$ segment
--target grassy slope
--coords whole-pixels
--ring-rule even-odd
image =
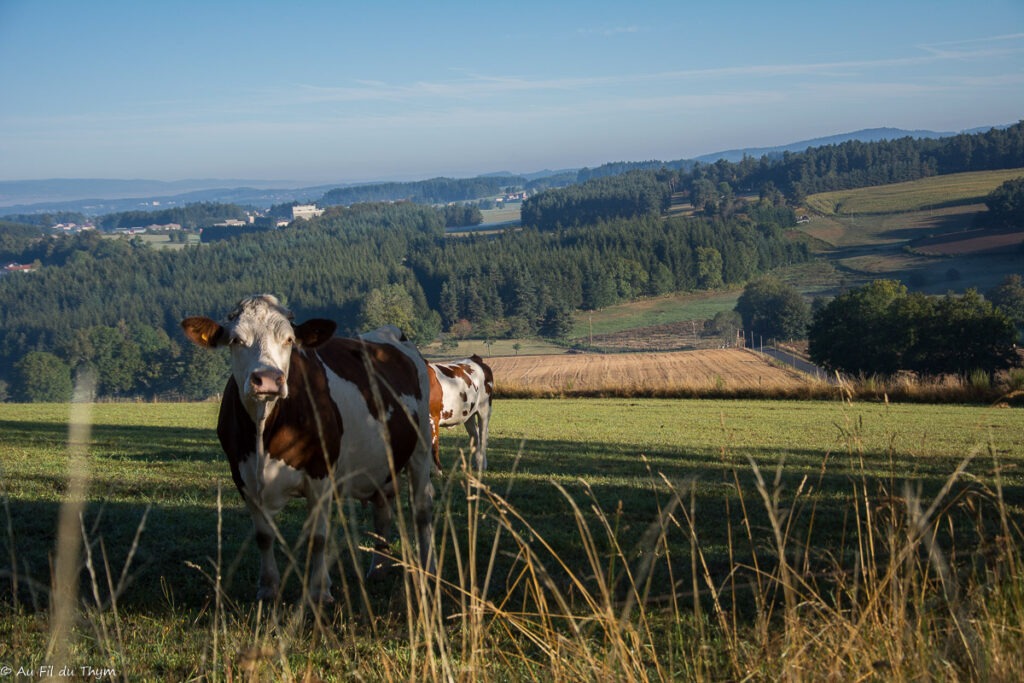
[[[590,334],[604,334],[642,327],[692,320],[704,320],[712,317],[719,311],[733,309],[741,290],[724,292],[681,293],[652,298],[608,307],[599,311],[578,313],[570,338],[586,340]]]
[[[808,197],[806,203],[809,208],[824,215],[881,214],[916,211],[960,205],[983,203],[984,197],[1005,181],[1024,176],[1024,169],[974,172],[936,176],[910,182],[814,194]]]
[[[893,278],[918,283],[910,288],[938,294],[974,287],[983,290],[994,286],[1006,275],[1021,272],[1019,254],[939,258],[910,253],[904,249],[915,240],[930,236],[956,233],[971,228],[978,213],[984,210],[983,197],[1007,180],[1024,175],[1024,168],[938,176],[912,182],[811,195],[805,203],[815,213],[810,223],[801,225],[799,230],[814,239],[824,259],[781,271],[779,275],[809,296],[826,295],[879,278]],[[617,305],[596,312],[578,314],[571,338],[585,341],[591,332],[596,335],[674,322],[709,319],[719,311],[732,309],[740,291],[720,293],[684,293]],[[951,279],[951,271],[956,271],[956,279]]]

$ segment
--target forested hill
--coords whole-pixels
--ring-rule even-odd
[[[177,321],[188,315],[222,316],[242,295],[269,291],[282,297],[302,317],[316,315],[336,319],[349,333],[384,321],[398,323],[423,342],[458,323],[488,337],[567,334],[573,310],[598,308],[640,296],[741,284],[768,269],[807,258],[807,249],[784,238],[783,229],[795,223],[791,200],[811,191],[868,185],[952,172],[1024,166],[1024,126],[1018,124],[1007,129],[943,139],[840,144],[772,160],[723,161],[686,169],[636,170],[538,194],[523,204],[523,229],[492,237],[445,238],[444,211],[411,202],[330,207],[321,217],[276,230],[173,251],[153,251],[138,239],[107,239],[95,232],[54,239],[37,237],[26,227],[0,224],[0,245],[18,262],[39,261],[39,270],[0,277],[0,398],[14,398],[67,397],[73,370],[95,368],[103,396],[206,395],[218,391],[224,375],[222,355],[202,353],[183,343]],[[672,193],[686,193],[699,213],[690,219],[664,217]],[[762,198],[752,203],[737,198],[740,193],[753,191]]]
[[[0,376],[12,398],[25,399],[46,373],[69,377],[71,368],[95,367],[100,379],[99,392],[106,396],[177,394],[200,397],[220,390],[225,373],[211,370],[210,363],[222,362],[217,354],[199,354],[182,339],[177,323],[186,315],[222,316],[240,297],[255,292],[276,292],[300,317],[322,316],[338,320],[343,330],[353,332],[385,315],[423,341],[462,319],[490,335],[566,334],[573,309],[602,307],[635,296],[739,283],[766,269],[806,258],[806,251],[783,238],[781,226],[744,216],[727,221],[711,218],[667,219],[654,215],[608,221],[554,232],[510,231],[497,238],[445,238],[442,211],[410,202],[332,208],[319,218],[276,231],[176,251],[155,251],[136,240],[104,238],[94,232],[53,241],[50,257],[64,264],[0,279]]]
[[[359,203],[404,200],[430,204],[437,204],[470,200],[500,194],[504,188],[511,186],[523,186],[526,182],[524,178],[517,176],[482,176],[468,179],[438,178],[414,182],[380,183],[339,188],[327,191],[318,203],[323,206],[348,205]]]

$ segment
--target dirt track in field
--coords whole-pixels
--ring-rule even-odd
[[[708,350],[650,353],[596,354],[578,354],[496,357],[487,359],[493,370],[498,391],[528,391],[557,393],[618,392],[643,394],[691,389],[695,390],[736,391],[763,388],[793,388],[805,385],[812,381],[808,376],[747,349],[714,349]]]

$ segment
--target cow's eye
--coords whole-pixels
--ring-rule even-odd
[[[284,342],[286,346],[290,346],[294,344],[294,338],[292,337],[287,337]]]
[[[242,340],[237,336],[234,335],[230,338],[229,343],[232,346],[242,345]]]

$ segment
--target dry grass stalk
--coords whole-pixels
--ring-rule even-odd
[[[72,645],[73,629],[77,614],[79,579],[79,561],[83,538],[81,517],[84,510],[89,479],[88,450],[92,426],[90,397],[95,393],[95,377],[90,373],[81,373],[76,384],[70,413],[68,441],[68,480],[67,493],[60,511],[50,597],[51,613],[51,629],[46,655],[48,661],[66,661]]]

